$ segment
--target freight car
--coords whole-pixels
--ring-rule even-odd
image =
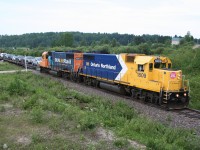
[[[149,56],[141,54],[129,54],[125,53],[116,55],[117,54],[100,54],[88,53],[66,52],[44,52],[42,55],[43,60],[40,64],[41,71],[55,71],[59,76],[63,76],[71,79],[75,81],[83,82],[89,85],[104,87],[113,90],[117,88],[122,93],[130,94],[131,97],[160,105],[164,105],[168,108],[183,108],[188,106],[189,100],[189,82],[185,80],[181,70],[172,70],[172,63],[170,59],[166,57],[154,56]]]

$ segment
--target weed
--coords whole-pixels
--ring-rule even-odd
[[[136,116],[136,114],[134,110],[132,108],[128,107],[128,105],[123,102],[118,102],[114,105],[113,106],[113,113],[118,116],[121,117],[123,117],[129,120]]]
[[[15,65],[11,64],[8,63],[8,62],[5,62],[1,63],[0,67],[0,71],[4,71],[13,70],[20,70],[21,68]]]
[[[42,150],[47,149],[46,145],[45,145],[42,143],[36,143],[38,144],[34,144],[33,149],[36,150]]]
[[[83,141],[85,140],[85,138],[83,134],[80,136],[80,140]]]
[[[72,96],[76,99],[80,101],[82,103],[87,103],[91,102],[93,98],[91,96],[80,93],[73,91]]]
[[[94,144],[89,144],[87,149],[90,150],[96,150],[96,148]]]
[[[164,145],[167,144],[163,141],[162,143],[160,140],[153,138],[151,138],[148,140],[147,147],[154,150],[162,150],[166,149]]]
[[[8,88],[8,90],[11,96],[12,95],[21,95],[19,96],[25,95],[28,91],[28,87],[27,83],[16,77],[13,82],[11,82]]]
[[[38,107],[34,107],[31,111],[30,114],[30,118],[33,123],[42,123],[44,120],[44,113],[42,109],[43,108]]]
[[[0,106],[0,112],[5,112],[6,110],[4,106]]]
[[[8,92],[4,91],[2,91],[0,95],[0,101],[9,101],[10,100],[10,96]]]
[[[84,148],[85,146],[79,141],[75,142],[74,140],[73,142],[73,139],[64,138],[59,136],[54,137],[51,141],[51,143],[54,143],[50,145],[50,148],[48,144],[49,149],[60,149],[73,150],[77,150],[86,149]]]
[[[82,111],[77,107],[69,105],[65,108],[63,115],[63,118],[65,118],[71,121],[72,120],[79,120],[80,116],[81,113],[82,115],[83,111]]]
[[[61,130],[61,126],[63,123],[62,119],[61,118],[57,118],[53,117],[50,119],[49,125],[50,129],[54,130],[53,131],[57,133]]]
[[[80,121],[79,122],[81,130],[85,130],[90,129],[96,128],[95,127],[98,122],[97,118],[98,116],[95,117],[92,113],[88,112],[89,113],[85,113],[80,117]]]
[[[31,138],[32,138],[32,143],[36,144],[39,143],[43,142],[45,139],[39,134],[33,134]]]
[[[123,139],[118,139],[114,141],[114,145],[119,148],[123,148],[128,146],[129,142],[127,140]]]
[[[34,95],[29,98],[25,100],[24,101],[22,105],[23,108],[26,109],[30,109],[34,107],[39,106],[38,99],[38,95]]]

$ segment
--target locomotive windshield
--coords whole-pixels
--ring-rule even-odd
[[[154,64],[154,68],[158,68],[163,69],[161,68],[166,68],[166,63],[157,63],[155,62]]]
[[[162,69],[167,68],[167,64],[163,62],[162,61],[160,58],[156,58],[154,61],[154,68],[157,68]]]

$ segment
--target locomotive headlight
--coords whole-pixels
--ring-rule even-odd
[[[179,97],[179,94],[176,94],[176,97]]]
[[[184,94],[185,98],[187,95],[185,92]]]

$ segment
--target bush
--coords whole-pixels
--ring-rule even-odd
[[[37,134],[33,134],[32,137],[32,143],[37,144],[43,142],[45,140],[41,135]]]
[[[30,109],[34,107],[39,106],[38,100],[38,96],[36,95],[34,95],[24,101],[22,107],[25,109]]]
[[[44,114],[43,110],[39,107],[34,107],[30,113],[30,118],[33,123],[42,123],[44,120]]]
[[[1,91],[0,97],[0,101],[8,101],[10,98],[10,96],[8,92],[4,91],[2,93]]]
[[[88,112],[88,113],[83,114],[81,117],[79,122],[81,130],[85,130],[90,129],[96,128],[95,127],[98,122],[97,118],[99,117],[93,114],[90,113],[92,112]]]
[[[157,54],[161,55],[165,49],[163,48],[165,47],[159,47],[152,51],[154,53],[152,54]]]
[[[123,139],[118,139],[114,141],[114,145],[118,147],[119,148],[123,148],[127,147],[129,143],[128,142],[127,140]]]
[[[9,88],[8,86],[8,90],[11,96],[12,95],[21,95],[19,96],[27,95],[25,94],[29,91],[28,86],[28,84],[20,79],[16,77],[15,77],[14,81],[10,83]]]
[[[83,103],[87,103],[91,102],[93,98],[90,96],[76,92],[73,92],[72,96],[80,102]]]

